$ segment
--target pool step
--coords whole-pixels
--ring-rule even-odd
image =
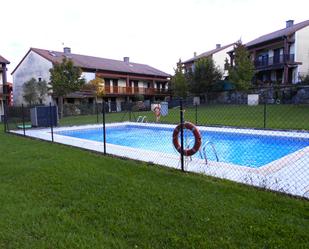
[[[147,121],[147,116],[138,116],[137,120],[135,121],[137,122],[146,123]]]
[[[206,141],[202,146],[200,150],[199,151],[200,157],[205,160],[206,165],[208,164],[207,153],[206,154],[206,149],[208,145],[212,147],[213,153],[215,154],[216,160],[218,163],[219,161],[219,160],[217,152],[215,148],[215,146],[213,142],[211,141]]]

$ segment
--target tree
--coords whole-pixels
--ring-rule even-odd
[[[174,68],[175,73],[173,77],[171,79],[172,91],[173,89],[174,96],[179,97],[185,98],[187,96],[188,90],[188,85],[184,74],[182,70],[181,61],[180,59],[179,62],[177,64],[177,66],[175,70]]]
[[[234,49],[234,65],[230,65],[229,68],[229,81],[233,82],[235,85],[236,89],[241,90],[248,90],[251,85],[252,79],[255,73],[254,69],[254,65],[250,57],[250,55],[248,51],[241,41],[239,41],[235,44]]]
[[[39,81],[37,84],[37,90],[38,98],[41,105],[43,102],[44,97],[47,95],[49,89],[46,81],[44,79],[43,81]]]
[[[78,67],[74,66],[74,64],[72,60],[64,58],[62,63],[58,63],[54,64],[53,68],[50,69],[50,81],[54,95],[58,96],[58,103],[60,111],[60,117],[62,117],[63,109],[63,97],[70,93],[75,92],[73,91],[78,91],[85,82],[84,78],[81,78],[82,70]]]
[[[96,78],[90,81],[89,82],[91,89],[94,91],[94,95],[96,99],[98,98],[102,98],[104,96],[105,92],[105,91],[104,87],[105,83],[104,79],[100,78],[101,77],[96,77]]]
[[[32,78],[31,79],[23,84],[23,97],[26,102],[30,105],[37,103],[38,99],[37,84],[37,83],[36,79]]]
[[[212,58],[208,57],[204,58],[201,58],[196,62],[195,63],[193,72],[188,74],[188,78],[190,79],[190,91],[196,95],[205,94],[219,81],[222,79],[222,75],[223,75],[221,71],[215,64]]]

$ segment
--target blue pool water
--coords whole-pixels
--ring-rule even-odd
[[[296,151],[309,145],[309,139],[301,138],[279,137],[274,136],[252,135],[236,133],[205,131],[201,131],[203,144],[207,141],[211,141],[214,145],[218,155],[220,162],[224,162],[253,167],[259,167]],[[106,137],[107,143],[149,150],[175,154],[177,153],[174,148],[172,142],[172,138],[173,128],[145,127],[130,125],[120,125],[122,126],[106,127]],[[101,127],[96,129],[72,130],[57,132],[57,134],[96,141],[103,141],[103,133]],[[210,146],[206,148],[208,160],[215,160],[215,156]],[[191,132],[185,132],[186,141],[190,141],[193,137]],[[195,156],[199,156],[198,152]]]

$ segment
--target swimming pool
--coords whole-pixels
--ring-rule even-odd
[[[258,168],[299,150],[309,146],[309,137],[297,137],[280,135],[280,136],[268,134],[268,135],[237,132],[214,131],[205,128],[200,129],[203,143],[208,141],[214,144],[218,157],[220,162],[230,163],[254,168]],[[173,127],[145,126],[129,124],[124,125],[106,126],[106,139],[107,143],[152,151],[162,152],[176,155],[177,153],[173,147],[172,140]],[[102,128],[92,128],[90,129],[77,129],[58,131],[55,133],[59,135],[101,142],[103,139],[103,132]],[[206,149],[208,160],[216,161],[215,154],[209,145]],[[191,133],[185,133],[185,140],[189,143],[193,138]],[[199,157],[198,153],[193,157]]]

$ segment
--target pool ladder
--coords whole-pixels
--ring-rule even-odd
[[[217,163],[219,160],[218,155],[213,142],[211,141],[206,141],[202,146],[202,147],[199,151],[200,157],[205,160],[206,165],[208,164],[207,153],[206,154],[206,149],[208,145],[211,146],[212,149],[214,154],[215,154],[216,159]]]
[[[138,116],[136,123],[137,122],[145,123],[147,120],[147,116]]]

